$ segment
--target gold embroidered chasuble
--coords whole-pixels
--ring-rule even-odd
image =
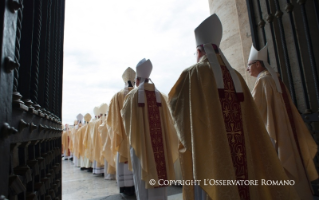
[[[77,128],[76,130],[73,134],[72,142],[73,144],[73,156],[77,156],[75,157],[79,158],[78,155],[78,135],[79,131],[82,127],[83,126],[79,127],[78,126],[78,130]]]
[[[69,133],[69,148],[70,152],[72,152],[73,154],[74,150],[74,135],[77,130],[74,126]]]
[[[102,117],[96,121],[94,125],[93,132],[91,132],[92,140],[92,159],[97,162],[97,167],[100,167],[104,165],[104,160],[102,163],[100,158],[102,150],[102,142],[100,134],[98,130],[99,127],[102,123]]]
[[[83,139],[84,133],[85,133],[87,128],[87,124],[84,124],[83,126],[79,128],[77,132],[75,134],[75,140],[74,144],[75,148],[74,149],[75,155],[77,158],[84,157],[84,152]]]
[[[113,153],[111,150],[111,140],[110,135],[106,126],[106,120],[104,120],[102,124],[98,127],[98,131],[99,131],[102,143],[102,149],[100,157],[100,162],[103,163],[104,163],[104,159],[106,160],[108,165],[107,172],[109,174],[114,174],[116,173],[116,169],[115,158]]]
[[[67,130],[65,131],[63,131],[62,136],[62,145],[63,149],[62,153],[64,153],[65,150],[69,156],[69,139],[68,134],[69,136],[68,132],[70,131]]]
[[[303,199],[312,198],[311,190],[312,190],[311,186],[309,182],[318,178],[318,174],[314,164],[313,159],[317,152],[317,145],[312,137],[293,102],[285,85],[280,80],[283,93],[279,93],[276,88],[275,82],[268,71],[262,71],[259,75],[256,81],[252,94],[265,126],[270,137],[275,141],[279,159],[287,173],[288,177],[296,181],[296,185],[295,186],[299,195]],[[287,110],[285,100],[289,105],[289,111]],[[292,122],[291,124],[289,117],[292,116]],[[283,98],[283,94],[287,96],[287,99]],[[298,139],[294,138],[294,133]],[[293,129],[291,125],[295,126]]]
[[[138,88],[133,89],[125,98],[123,107],[121,111],[121,114],[126,135],[127,135],[129,144],[134,150],[137,157],[139,158],[141,167],[141,179],[145,181],[145,189],[159,187],[157,180],[164,174],[161,170],[166,170],[166,180],[175,180],[174,169],[174,163],[178,156],[178,142],[176,133],[168,106],[162,94],[161,96],[161,106],[157,107],[159,114],[149,116],[149,108],[147,96],[149,94],[155,102],[152,106],[156,106],[155,93],[155,89],[153,84],[144,83],[145,95],[145,103],[143,107],[138,107]],[[160,126],[156,128],[158,130],[150,131],[150,121],[155,121],[153,119],[160,120]],[[132,167],[130,155],[128,161],[129,168],[132,172]],[[156,184],[153,186],[148,183],[152,179],[156,180]],[[157,166],[159,159],[157,158],[163,159],[160,163],[165,165]],[[159,135],[158,129],[161,129],[162,136]],[[156,149],[163,149],[163,152],[158,152]],[[151,124],[152,125],[159,125],[159,123]],[[155,146],[160,143],[161,146]],[[157,155],[155,159],[154,154]],[[154,147],[155,151],[153,151]]]
[[[207,193],[210,198],[215,200],[234,199],[241,199],[239,192],[240,187],[233,185],[216,185],[204,184],[204,180],[236,180],[240,179],[253,180],[258,180],[259,185],[255,185],[249,186],[249,196],[243,199],[275,199],[281,196],[287,199],[299,199],[295,191],[292,186],[271,186],[261,185],[262,179],[273,180],[286,180],[288,179],[278,159],[270,141],[253,99],[247,86],[240,74],[236,72],[243,88],[244,101],[230,107],[223,105],[225,98],[236,98],[226,90],[225,97],[221,98],[219,95],[213,72],[206,56],[203,56],[198,63],[184,70],[169,94],[169,103],[177,131],[180,142],[179,149],[183,180],[200,180],[200,187]],[[192,185],[183,185],[183,198],[189,200],[194,199],[194,189]],[[244,148],[232,149],[233,141],[237,141],[239,138],[243,138]],[[247,171],[248,177],[244,177],[246,173],[242,173],[242,177],[236,177],[239,168],[234,168],[234,162],[241,165],[235,165]],[[241,128],[237,127],[236,123],[225,123],[230,120],[229,116],[236,117],[240,122]],[[221,57],[217,55],[220,65],[224,65]],[[223,66],[223,76],[225,72],[229,74],[227,69]],[[225,90],[230,89],[226,81]]]
[[[89,159],[89,161],[94,162],[93,155],[92,156],[93,148],[93,144],[92,137],[95,125],[95,124],[97,121],[96,119],[95,121],[91,121],[87,126],[87,128],[84,134],[83,140],[84,154],[87,159]]]
[[[110,135],[111,143],[111,147],[110,147],[115,157],[118,151],[119,153],[119,163],[123,163],[127,162],[130,155],[129,149],[129,145],[126,134],[125,133],[123,123],[120,112],[123,107],[124,99],[126,94],[124,89],[114,95],[111,100],[109,107],[109,110],[106,122],[107,123],[107,127]],[[134,88],[130,87],[127,93],[133,89]]]
[[[77,156],[75,157],[80,158],[79,155],[80,157],[79,152],[79,138],[81,130],[83,126],[81,125],[80,127],[80,124],[78,128],[73,134],[73,152],[74,156]]]

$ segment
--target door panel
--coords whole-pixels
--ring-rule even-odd
[[[5,0],[0,3],[0,22],[2,26],[1,35],[0,101],[0,189],[0,195],[4,195],[9,199],[42,199],[49,198],[54,199],[61,198],[62,185],[61,166],[61,109],[63,62],[64,6],[66,1],[62,0]]]

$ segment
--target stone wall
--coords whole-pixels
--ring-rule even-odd
[[[249,88],[252,89],[254,85],[256,79],[250,76],[246,70],[247,66],[247,61],[249,56],[250,50],[252,43],[250,29],[249,20],[247,11],[246,0],[208,0],[209,2],[210,13],[212,14],[216,13],[219,17],[223,25],[223,36],[220,47],[226,57],[233,68],[237,70],[243,77],[246,81]]]
[[[255,34],[257,45],[262,48],[266,41],[268,45],[269,61],[270,65],[277,71],[281,71],[281,77],[292,95],[294,90],[295,103],[300,112],[317,111],[319,107],[319,101],[316,95],[315,81],[313,77],[314,73],[311,67],[309,52],[309,46],[305,34],[305,28],[301,11],[301,3],[305,1],[290,1],[292,8],[290,12],[292,12],[292,19],[289,14],[287,0],[281,0],[277,1],[271,0],[263,0],[259,1],[251,1],[252,7],[253,17],[255,21],[256,30]],[[208,0],[211,14],[216,13],[222,22],[223,26],[223,36],[220,47],[233,68],[240,72],[243,77],[246,81],[249,88],[252,89],[256,79],[250,76],[246,69],[252,41],[247,5],[247,0]],[[308,22],[313,53],[315,61],[314,65],[317,69],[318,74],[319,53],[319,17],[317,20],[314,6],[317,0],[309,0],[304,4]],[[287,57],[289,62],[286,61],[284,54],[284,49],[285,45],[287,49]],[[298,61],[297,46],[300,50],[300,65]],[[288,75],[291,71],[292,84],[289,84],[289,80]],[[283,36],[280,31],[280,20],[282,20]],[[262,19],[266,24],[263,26],[259,26]],[[296,34],[296,42],[293,35],[294,30]],[[303,88],[302,78],[306,81]],[[278,18],[277,13],[283,14]],[[273,16],[269,22],[269,15]],[[273,33],[270,31],[273,26]],[[276,7],[275,2],[279,2]],[[304,76],[301,75],[303,70]],[[257,2],[260,3],[259,8]]]

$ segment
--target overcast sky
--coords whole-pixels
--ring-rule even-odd
[[[143,58],[150,59],[153,65],[153,70],[150,77],[160,92],[167,94],[170,90],[184,69],[194,64],[196,60],[194,55],[195,47],[194,29],[209,15],[209,9],[208,0],[163,0],[159,1],[149,0],[118,0],[114,1],[104,0],[93,0],[89,1],[79,0],[67,0],[65,16],[64,49],[63,110],[62,122],[72,124],[76,119],[76,115],[89,113],[93,116],[93,108],[104,103],[108,104],[115,93],[124,88],[122,77],[124,70],[128,67],[135,69],[137,63]]]

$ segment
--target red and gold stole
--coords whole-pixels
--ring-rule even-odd
[[[164,148],[163,141],[162,133],[160,116],[159,109],[159,105],[157,105],[155,91],[149,91],[145,90],[146,97],[147,101],[148,116],[150,132],[150,137],[151,139],[153,152],[157,170],[158,180],[163,179],[163,180],[167,180],[167,176],[166,165]]]
[[[248,173],[244,134],[242,119],[242,116],[240,104],[241,99],[237,96],[231,76],[226,66],[221,65],[223,75],[224,87],[224,91],[225,95],[220,97],[220,101],[223,113],[224,122],[227,134],[233,164],[237,180],[248,180]],[[240,184],[242,185],[238,185],[238,189],[241,200],[250,200],[249,185]]]

